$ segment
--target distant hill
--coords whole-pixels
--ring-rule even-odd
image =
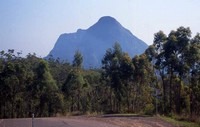
[[[118,42],[121,46],[123,51],[128,53],[132,58],[136,55],[142,54],[148,46],[146,43],[139,39],[135,36],[128,30],[121,25],[117,20],[109,16],[106,16],[101,18],[100,17],[99,21],[87,29],[86,30],[78,29],[77,32],[73,33],[69,33],[61,34],[56,43],[54,47],[50,52],[46,58],[53,56],[54,59],[58,58],[61,60],[66,60],[72,63],[75,52],[76,51],[78,50],[82,53],[84,62],[83,63],[83,64],[85,68],[94,67],[100,67],[101,65],[101,61],[108,48],[112,48],[115,42]]]

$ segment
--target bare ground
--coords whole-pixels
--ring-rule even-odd
[[[143,117],[139,116],[129,117],[122,117],[118,116],[112,117],[113,116],[100,117],[96,117],[78,116],[74,116],[72,117],[66,117],[46,118],[35,118],[32,126],[32,120],[31,118],[13,119],[0,119],[0,127],[174,127],[176,127],[171,124],[164,121],[157,117]]]

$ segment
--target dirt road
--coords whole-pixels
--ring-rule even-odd
[[[46,118],[35,118],[33,122],[33,126],[32,125],[32,120],[31,118],[21,119],[1,119],[0,122],[0,127],[170,127],[174,127],[174,126],[156,117],[109,117],[111,116],[105,117],[89,117],[81,116],[78,116],[74,117],[66,117]]]

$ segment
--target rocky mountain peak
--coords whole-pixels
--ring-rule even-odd
[[[101,61],[108,48],[112,48],[113,44],[117,42],[121,45],[123,51],[128,53],[131,57],[138,55],[142,53],[146,50],[147,46],[147,44],[135,36],[128,30],[121,25],[115,18],[109,16],[105,16],[101,18],[96,22],[96,23],[87,29],[86,30],[78,29],[76,33],[63,34],[59,37],[54,47],[46,58],[50,57],[48,56],[53,56],[55,59],[58,58],[61,60],[68,60],[66,61],[71,62],[73,61],[73,57],[76,51],[78,50],[82,53],[84,61],[83,65],[84,65],[85,68],[94,67],[100,67],[101,65]]]

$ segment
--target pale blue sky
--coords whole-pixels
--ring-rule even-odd
[[[123,26],[131,31],[135,35],[150,45],[153,41],[153,34],[162,29],[167,35],[171,30],[176,29],[180,26],[190,27],[194,35],[198,32],[200,32],[200,0],[0,0],[0,50],[14,49],[18,51],[23,51],[24,55],[35,52],[39,56],[43,57],[47,55],[53,47],[60,34],[76,32],[78,28],[85,29],[97,22],[100,17],[105,16],[111,16],[120,22]]]

